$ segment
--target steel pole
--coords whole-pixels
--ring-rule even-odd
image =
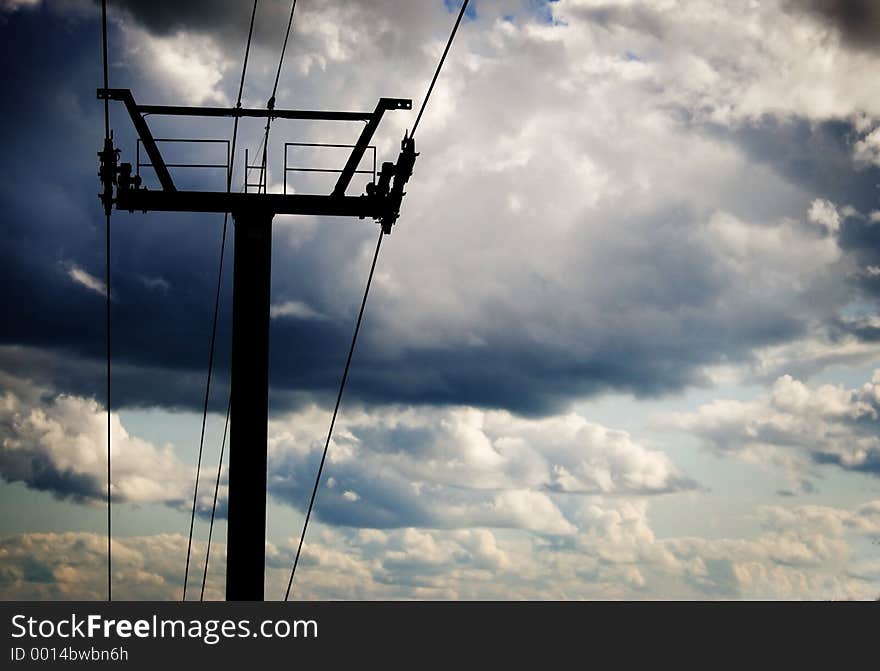
[[[232,375],[228,512],[226,598],[232,601],[263,601],[264,593],[267,465],[268,383],[272,212],[260,209],[248,209],[233,213],[235,225],[233,287]]]

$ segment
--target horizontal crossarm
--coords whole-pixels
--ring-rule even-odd
[[[366,196],[349,196],[339,197],[324,195],[300,194],[272,194],[184,191],[169,192],[140,189],[128,189],[117,192],[117,208],[121,210],[138,211],[164,211],[233,213],[250,209],[280,214],[357,217],[362,218],[380,218],[384,212],[382,199]]]
[[[138,188],[120,189],[117,198],[118,209],[151,211],[233,212],[243,207],[254,206],[266,207],[277,214],[301,214],[382,218],[387,216],[380,198],[373,196],[346,197],[345,193],[386,110],[412,110],[412,100],[399,98],[381,98],[373,112],[351,112],[203,107],[186,107],[136,104],[130,89],[100,88],[97,92],[98,98],[124,102],[162,186],[161,193]],[[178,192],[149,128],[143,116],[147,114],[181,116],[222,117],[249,117],[341,121],[362,121],[366,124],[347,161],[330,196],[298,194],[245,194],[206,192]]]
[[[146,114],[176,116],[220,117],[246,117],[301,120],[352,121],[369,122],[374,116],[376,112],[270,109],[179,106],[157,105],[136,105],[132,98],[132,103],[139,114]],[[98,89],[99,98],[105,95],[112,100],[126,101],[132,97],[129,89]],[[405,101],[410,103],[409,107],[399,107],[399,109],[411,109],[411,101]],[[393,101],[398,99],[381,99],[388,101]]]

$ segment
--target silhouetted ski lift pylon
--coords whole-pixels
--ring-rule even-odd
[[[384,234],[389,234],[397,221],[406,183],[411,177],[416,157],[414,137],[404,136],[397,162],[384,162],[377,180],[367,184],[363,195],[349,196],[345,193],[386,110],[411,110],[410,99],[381,98],[373,112],[346,112],[293,110],[166,106],[137,104],[129,89],[99,88],[98,99],[123,102],[160,184],[161,190],[149,190],[141,184],[139,150],[136,174],[129,163],[119,163],[120,151],[108,137],[100,154],[101,199],[107,213],[116,210],[231,213],[235,223],[233,294],[232,376],[226,596],[230,600],[262,600],[264,595],[268,396],[268,349],[271,271],[270,267],[272,219],[278,214],[372,218],[379,222]],[[145,119],[146,114],[185,117],[231,117],[364,122],[364,126],[330,194],[295,194],[215,192],[178,190],[161,153]]]

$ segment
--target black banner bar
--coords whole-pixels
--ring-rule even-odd
[[[762,669],[774,658],[789,669],[794,659],[806,656],[816,664],[824,659],[835,668],[849,667],[860,658],[860,647],[868,651],[876,638],[878,605],[873,603],[747,603],[367,602],[201,603],[1,602],[6,644],[0,668],[63,668],[70,664],[110,665],[133,669],[221,668],[266,669],[276,664],[333,670],[345,662],[360,668],[438,668],[439,664],[471,669],[478,658],[520,669],[527,661],[541,669],[567,664],[579,668],[618,666],[686,664],[709,668],[735,661]]]

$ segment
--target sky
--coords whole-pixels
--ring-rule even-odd
[[[297,599],[880,599],[880,5],[869,0],[473,0],[418,128],[416,165],[397,224],[384,244],[294,589]],[[0,337],[0,599],[104,599],[106,594],[106,402],[104,386],[104,222],[96,173],[103,134],[99,5],[91,0],[0,0],[0,44],[6,100],[0,118],[0,278],[3,325]],[[180,599],[182,587],[223,222],[222,214],[113,213],[111,274],[114,599]],[[266,599],[283,598],[378,231],[370,220],[277,215],[273,229]],[[387,112],[375,137],[377,160],[396,160],[461,4],[451,0],[299,0],[278,88],[277,108],[372,111],[379,96],[412,98],[415,110]],[[232,106],[236,100],[252,3],[229,0],[109,2],[109,82],[148,104]],[[227,249],[191,571],[200,584],[229,385],[233,248]],[[328,193],[333,176],[284,171],[284,142],[353,143],[360,129],[352,124],[280,121],[273,125],[268,158],[270,192]],[[286,0],[260,1],[242,99],[245,107],[266,107],[290,8]],[[156,137],[229,139],[231,120],[150,118]],[[224,597],[226,473],[224,466],[205,597]],[[168,162],[225,162],[225,145],[163,144]],[[235,189],[242,189],[246,147],[253,163],[263,126],[243,121],[235,154]],[[178,168],[173,177],[186,189],[223,190],[223,170]],[[136,161],[136,134],[118,104],[110,118],[123,161]],[[345,154],[291,147],[287,166],[338,167]],[[147,187],[159,188],[150,168],[141,169]],[[359,193],[368,177],[359,174],[348,193]]]

